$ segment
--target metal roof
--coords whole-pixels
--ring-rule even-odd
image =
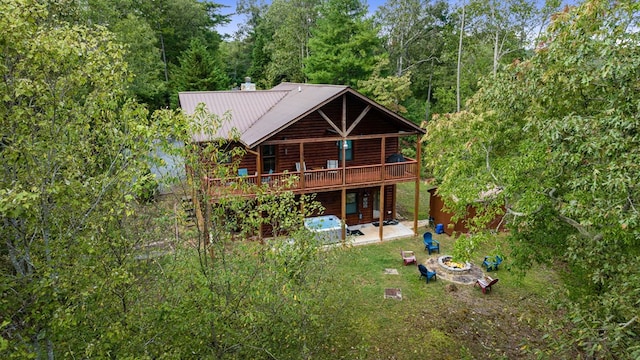
[[[179,93],[180,106],[187,114],[193,114],[198,104],[203,103],[207,111],[225,119],[228,112],[229,121],[224,121],[221,127],[215,135],[215,137],[227,138],[232,128],[236,128],[242,135],[248,129],[284,97],[287,95],[288,91],[277,91],[270,90],[266,91],[215,91],[193,92],[183,92]],[[194,142],[202,142],[211,140],[210,135],[200,133],[191,135]]]
[[[416,131],[425,132],[421,128],[353,90],[347,86],[339,85],[327,85],[288,83],[282,83],[270,90],[242,91],[180,92],[179,96],[181,107],[187,114],[193,114],[198,103],[204,103],[208,111],[222,117],[228,112],[230,116],[230,121],[224,123],[215,136],[227,138],[231,128],[236,128],[241,134],[240,140],[251,149],[274,134],[346,92],[353,94],[384,112],[395,120]],[[212,140],[204,134],[193,134],[193,140],[197,142]]]

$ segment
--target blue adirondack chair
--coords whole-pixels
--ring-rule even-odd
[[[423,264],[420,264],[419,263],[418,268],[420,272],[420,279],[423,275],[426,279],[426,283],[429,283],[429,280],[434,279],[432,280],[436,280],[437,279],[436,275],[437,275],[435,271],[429,271]]]
[[[489,256],[485,256],[484,260],[482,264],[486,269],[489,272],[493,270],[498,270],[498,268],[502,261],[502,259],[500,256],[496,255],[495,257]]]
[[[433,239],[431,232],[427,232],[423,234],[423,241],[425,245],[425,250],[427,250],[429,255],[430,255],[432,251],[437,251],[439,254],[439,245],[440,245],[438,241]]]

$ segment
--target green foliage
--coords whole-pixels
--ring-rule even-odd
[[[488,215],[498,214],[501,208],[506,208],[516,262],[527,267],[537,261],[565,261],[579,283],[569,287],[571,302],[565,305],[576,330],[569,335],[574,339],[580,339],[576,347],[590,356],[601,358],[630,357],[636,350],[638,327],[636,305],[638,271],[633,264],[640,260],[638,249],[640,234],[637,205],[640,200],[640,192],[635,183],[640,174],[636,165],[640,160],[637,113],[639,34],[628,30],[637,26],[638,3],[625,1],[612,3],[594,0],[557,15],[543,41],[530,61],[516,64],[486,82],[470,104],[468,112],[440,117],[428,125],[427,152],[436,154],[430,162],[439,181],[439,192],[448,202],[448,206],[462,217],[468,204],[481,207]],[[473,231],[482,232],[491,215],[471,224]],[[571,340],[564,337],[558,347],[566,346]]]
[[[311,36],[311,29],[316,25],[317,7],[321,2],[317,1],[296,0],[292,1],[277,0],[272,2],[265,15],[265,26],[271,30],[260,34],[264,37],[263,48],[265,52],[269,54],[270,61],[264,65],[267,84],[275,85],[282,81],[299,82],[305,82],[304,61],[309,55],[309,40]]]
[[[158,193],[159,184],[157,180],[155,179],[155,175],[149,172],[148,172],[138,179],[136,181],[133,186],[133,192],[137,200],[144,203],[148,203],[154,200]]]
[[[89,26],[102,25],[114,33],[120,42],[127,46],[126,60],[134,80],[129,89],[130,93],[138,99],[146,103],[152,108],[166,107],[169,103],[169,80],[174,78],[172,72],[179,64],[181,55],[188,50],[193,40],[197,39],[208,46],[212,53],[216,53],[221,37],[214,31],[215,27],[228,22],[228,16],[219,15],[221,5],[207,1],[185,0],[138,1],[124,0],[90,0],[81,4],[65,0],[64,10],[70,12],[67,8],[74,9],[70,21]],[[48,1],[55,4],[61,0]]]
[[[179,58],[180,66],[172,69],[171,86],[172,91],[171,96],[173,106],[178,107],[178,93],[182,91],[208,91],[221,90],[225,88],[229,81],[222,70],[221,66],[206,45],[199,39],[193,39],[189,48],[183,52]]]
[[[166,92],[166,85],[163,79],[163,66],[158,45],[158,40],[149,24],[138,17],[128,13],[127,16],[119,20],[112,26],[112,30],[116,35],[118,41],[126,45],[125,61],[127,62],[130,72],[134,77],[129,90],[140,102],[151,104],[156,104],[161,101],[160,97]]]
[[[3,130],[0,164],[0,191],[3,195],[0,207],[2,226],[2,291],[13,295],[3,298],[0,311],[11,324],[2,327],[2,337],[11,341],[2,356],[53,358],[68,351],[79,353],[98,336],[108,334],[107,327],[85,333],[74,327],[82,317],[102,304],[112,322],[103,322],[121,332],[119,319],[126,319],[127,291],[135,280],[125,260],[138,241],[122,235],[121,224],[131,210],[130,185],[143,174],[153,130],[147,126],[146,110],[125,97],[130,78],[124,58],[126,49],[104,27],[88,28],[60,21],[48,9],[55,9],[66,2],[41,3],[36,1],[6,1],[0,4],[0,43],[2,47],[0,73],[3,81],[0,87],[0,126]],[[96,305],[85,308],[85,299],[97,289],[105,290]],[[122,333],[114,333],[110,340],[115,340]],[[118,306],[110,307],[116,297]]]
[[[366,7],[358,0],[341,1],[335,0],[329,0],[320,7],[320,15],[315,26],[311,30],[312,36],[309,40],[309,50],[310,54],[305,60],[305,74],[311,83],[337,84],[355,86],[358,80],[367,79],[372,73],[376,64],[380,59],[381,44],[371,20],[365,19]]]
[[[369,80],[362,80],[358,82],[358,90],[372,99],[394,112],[399,113],[406,113],[407,111],[405,107],[400,104],[411,95],[410,82],[411,73],[408,72],[401,76],[390,76],[382,77],[383,68],[388,64],[388,60],[384,59],[378,63],[374,72]]]

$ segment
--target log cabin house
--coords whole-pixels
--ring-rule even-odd
[[[233,91],[181,92],[179,98],[182,109],[188,114],[192,114],[199,103],[204,103],[208,112],[221,116],[228,112],[231,120],[222,126],[217,135],[223,138],[234,127],[240,134],[240,143],[248,150],[238,166],[244,180],[257,184],[267,184],[284,176],[297,175],[299,179],[293,191],[299,194],[314,193],[325,209],[325,214],[332,214],[342,219],[342,238],[346,233],[345,226],[396,219],[396,184],[403,182],[415,182],[415,209],[414,214],[418,214],[420,171],[420,161],[400,155],[401,140],[414,142],[419,160],[421,151],[419,140],[424,130],[401,116],[392,112],[347,86],[283,83],[269,90],[254,90],[256,86],[242,86],[249,90]],[[193,142],[204,142],[212,140],[201,134],[192,134]],[[379,226],[379,237],[383,239],[384,226]],[[413,230],[417,235],[417,219],[414,219]]]

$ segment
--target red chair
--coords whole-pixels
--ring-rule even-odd
[[[479,286],[484,294],[489,291],[490,292],[491,291],[491,287],[498,282],[497,278],[494,279],[490,277],[486,276],[486,277],[482,279],[478,279],[474,285],[475,288],[475,286]]]
[[[412,263],[417,264],[417,261],[415,255],[413,251],[401,251],[401,255],[405,266]]]

